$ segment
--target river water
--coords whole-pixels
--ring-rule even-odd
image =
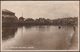
[[[2,50],[57,50],[68,49],[70,45],[70,41],[72,36],[74,32],[73,27],[63,26],[62,25],[60,29],[58,26],[24,26],[22,27],[3,27],[2,30]]]

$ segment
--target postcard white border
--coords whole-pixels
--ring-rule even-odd
[[[2,13],[1,11],[1,47],[1,51],[79,51],[79,16],[78,19],[78,49],[76,50],[2,50]],[[2,11],[2,7],[1,9],[1,10]],[[2,0],[1,2],[3,2]],[[2,4],[0,5],[2,6]],[[35,0],[35,2],[36,2],[36,1]],[[78,2],[79,2],[79,1],[78,0]]]

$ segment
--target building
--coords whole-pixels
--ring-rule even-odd
[[[13,24],[18,22],[18,19],[15,15],[15,13],[5,9],[3,9],[2,12],[2,24],[5,25],[9,24],[13,25]]]

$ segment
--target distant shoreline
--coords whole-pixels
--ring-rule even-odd
[[[14,17],[11,21],[10,19],[12,18],[3,18],[2,23],[3,26],[9,26],[7,25],[12,26],[35,26],[40,25],[38,26],[47,25],[60,26],[77,26],[78,24],[78,18],[76,17],[72,18],[68,18],[54,19],[52,20],[43,18],[35,19],[35,20],[31,18],[25,19],[22,17],[19,19],[14,19]]]

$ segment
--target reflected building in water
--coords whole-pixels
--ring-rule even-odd
[[[15,34],[17,31],[17,27],[11,26],[9,27],[2,27],[2,40],[6,40],[15,36]]]

